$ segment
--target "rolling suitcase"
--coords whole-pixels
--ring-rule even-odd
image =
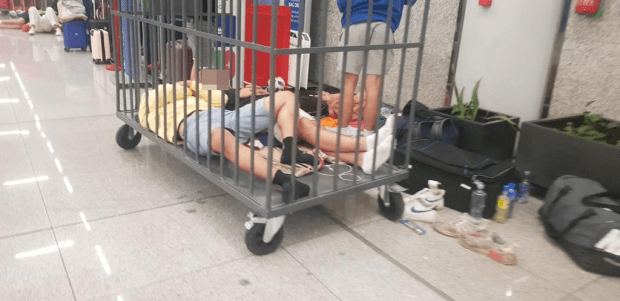
[[[184,56],[183,45],[183,40],[177,40],[166,43],[166,60],[167,58],[166,66],[162,67],[163,72],[162,77],[166,83],[170,83],[183,80],[188,80],[190,77],[193,64],[193,53],[188,43]],[[184,58],[186,59],[185,71],[183,70]],[[171,69],[175,72],[170,72]]]
[[[64,50],[68,52],[71,49],[76,49],[78,48],[85,52],[88,45],[88,40],[89,36],[88,31],[88,22],[81,20],[75,20],[69,22],[63,23]]]
[[[111,62],[111,53],[109,35],[108,31],[104,30],[92,29],[91,32],[91,48],[92,52],[93,60],[96,64],[106,64]]]

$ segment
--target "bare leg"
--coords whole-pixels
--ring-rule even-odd
[[[289,91],[284,91],[274,94],[274,115],[276,119],[277,124],[280,129],[282,133],[282,138],[292,137],[294,133],[294,113],[295,105],[294,94]],[[269,112],[270,108],[270,100],[266,97],[264,104],[265,109]]]
[[[344,96],[342,112],[342,123],[339,127],[343,128],[348,126],[351,120],[354,104],[354,94],[357,84],[359,76],[351,73],[346,73],[345,75]]]
[[[299,126],[298,131],[301,138],[311,144],[316,146],[316,136],[317,126],[316,122],[305,118],[299,119]],[[336,133],[325,130],[321,128],[320,131],[320,136],[319,147],[322,151],[329,152],[335,152],[338,148],[336,143],[338,135]],[[341,136],[340,145],[340,153],[355,152],[356,148],[356,138],[345,136]],[[367,149],[366,137],[360,137],[359,150],[364,153]],[[346,163],[352,163],[351,161]]]
[[[292,179],[290,175],[285,175],[282,171],[273,166],[271,176],[273,183],[280,186],[283,192],[282,194],[285,202],[304,197],[308,195],[311,187],[298,181],[293,184]],[[211,133],[212,140],[210,144],[211,150],[221,154],[223,148],[224,155],[229,161],[234,162],[236,158],[235,149],[236,142],[234,137],[230,132],[225,131],[223,143],[221,139],[220,129],[213,129]],[[246,146],[239,145],[239,161],[237,161],[240,170],[250,174],[251,168],[251,154],[252,150]],[[254,175],[261,179],[267,179],[269,162],[263,157],[259,155],[255,155],[254,164]],[[294,186],[295,195],[292,194]]]
[[[364,124],[366,130],[373,131],[375,130],[376,113],[378,105],[378,101],[380,84],[380,75],[367,75],[365,85],[365,96],[363,116]]]
[[[224,134],[224,141],[222,144],[220,128],[211,130],[211,141],[210,146],[213,151],[221,154],[224,148],[224,155],[230,162],[235,162],[235,145],[236,143],[234,135],[227,131]],[[251,166],[250,162],[251,154],[251,150],[247,146],[239,145],[239,159],[238,163],[239,169],[250,174]],[[266,159],[255,153],[254,170],[255,176],[261,179],[267,179],[267,168],[268,164]],[[272,178],[278,170],[277,168],[272,168]]]

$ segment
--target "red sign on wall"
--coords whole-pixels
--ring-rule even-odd
[[[486,7],[490,7],[492,4],[492,0],[479,0],[479,5]]]

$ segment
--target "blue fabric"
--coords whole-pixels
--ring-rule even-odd
[[[385,22],[390,23],[393,33],[399,26],[404,8],[406,4],[411,5],[415,4],[417,0],[375,0],[373,3],[372,18],[371,22]],[[343,28],[347,28],[347,7],[348,1],[351,1],[351,8],[350,25],[368,21],[369,4],[369,0],[337,0],[338,7],[342,13],[342,17],[341,21]],[[388,10],[390,1],[393,1],[392,16],[392,20],[388,22]]]

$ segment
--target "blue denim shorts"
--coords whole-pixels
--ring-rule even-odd
[[[224,110],[224,117],[222,120],[222,109],[212,109],[209,111],[201,111],[198,119],[196,113],[186,119],[187,143],[188,149],[203,156],[217,154],[210,151],[209,134],[208,136],[209,126],[209,122],[211,125],[210,130],[222,129],[222,125],[227,129],[234,131],[237,137],[239,137],[240,143],[244,143],[248,142],[252,134],[251,121],[254,117],[255,123],[254,134],[268,130],[270,124],[269,113],[265,108],[264,104],[265,98],[255,101],[255,109],[253,113],[251,104],[247,104],[239,109],[239,130],[236,131],[237,116],[235,111]],[[198,145],[196,145],[196,138],[199,134],[199,138]]]

